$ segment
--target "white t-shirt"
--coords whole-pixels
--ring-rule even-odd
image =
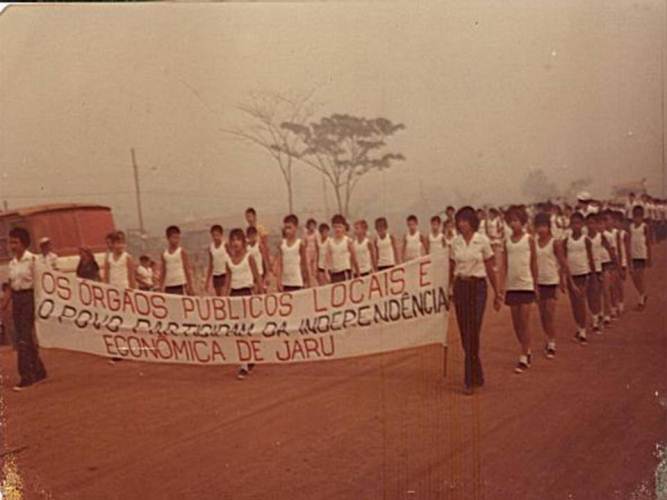
[[[36,259],[35,255],[26,249],[20,259],[14,257],[9,264],[9,279],[12,290],[17,291],[28,290],[33,289]]]
[[[396,264],[395,259],[394,248],[391,236],[387,233],[384,238],[376,237],[376,243],[378,255],[378,267],[392,266]]]
[[[465,277],[473,277],[486,278],[486,268],[484,262],[494,255],[488,238],[476,231],[468,244],[462,235],[458,234],[452,241],[451,250],[451,258],[454,262],[455,266],[454,272],[456,276]]]
[[[554,247],[556,239],[552,237],[546,245],[540,246],[539,240],[535,241],[538,273],[538,285],[556,285],[560,282],[558,268],[558,263]]]

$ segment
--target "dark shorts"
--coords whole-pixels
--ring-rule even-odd
[[[572,279],[575,285],[579,288],[583,288],[587,285],[587,281],[589,276],[589,274],[582,274],[584,275],[580,275],[572,276]]]
[[[352,271],[348,270],[347,271],[335,272],[330,273],[331,283],[334,283],[346,281],[350,279],[351,279],[351,272]]]
[[[165,293],[167,294],[180,295],[185,295],[185,287],[184,285],[180,285],[178,286],[171,286],[165,287]]]
[[[539,295],[540,295],[540,300],[556,299],[556,293],[558,285],[538,285]]]
[[[387,265],[385,266],[378,266],[378,271],[382,271],[393,268],[395,266],[391,265]]]
[[[140,285],[139,288],[140,291],[152,291],[153,289],[153,287],[146,286],[144,285]]]
[[[318,266],[317,271],[319,273],[323,273],[323,274],[327,272],[326,269],[322,268],[319,268]]]
[[[361,272],[359,276],[361,277],[365,277],[370,275],[371,274],[370,270],[369,272],[362,273]]]
[[[283,291],[285,292],[289,292],[298,291],[303,289],[303,287],[299,286],[290,286],[284,285],[283,287]]]
[[[224,287],[226,283],[226,274],[222,274],[220,275],[214,275],[212,278],[213,286],[215,289],[219,289]]]
[[[243,296],[249,296],[253,294],[252,289],[253,288],[244,288],[240,289],[232,289],[230,292],[230,296],[234,297]]]
[[[634,270],[635,269],[644,269],[646,266],[646,259],[634,259],[633,257],[632,262]]]
[[[505,304],[509,306],[527,304],[529,304],[535,301],[535,293],[532,291],[522,291],[507,291],[505,297]]]
[[[602,263],[602,270],[607,272],[616,270],[616,266],[617,267],[613,262],[604,262],[606,263]]]

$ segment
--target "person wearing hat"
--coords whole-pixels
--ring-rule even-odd
[[[581,191],[577,196],[577,210],[585,217],[590,214],[599,212],[597,208],[593,203],[593,199],[590,193],[586,191]]]
[[[40,253],[38,257],[38,263],[40,267],[46,270],[51,270],[58,271],[58,266],[57,262],[58,260],[58,255],[51,251],[51,242],[48,237],[44,237],[39,240]]]

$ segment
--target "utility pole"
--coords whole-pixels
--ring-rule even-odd
[[[131,148],[131,156],[134,174],[135,188],[136,193],[137,209],[139,223],[139,227],[140,233],[143,236],[145,233],[143,218],[141,202],[138,166],[136,161],[135,152],[134,148]]]

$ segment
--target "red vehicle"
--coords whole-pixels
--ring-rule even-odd
[[[31,251],[38,253],[38,241],[45,236],[51,240],[53,250],[59,257],[59,269],[68,272],[74,272],[78,263],[78,249],[83,246],[90,248],[101,265],[106,251],[105,236],[115,229],[112,213],[109,207],[91,204],[70,204],[52,204],[35,206],[0,212],[0,279],[3,283],[7,278],[7,265],[11,257],[8,246],[8,234],[11,228],[21,226],[29,231],[32,239]]]

